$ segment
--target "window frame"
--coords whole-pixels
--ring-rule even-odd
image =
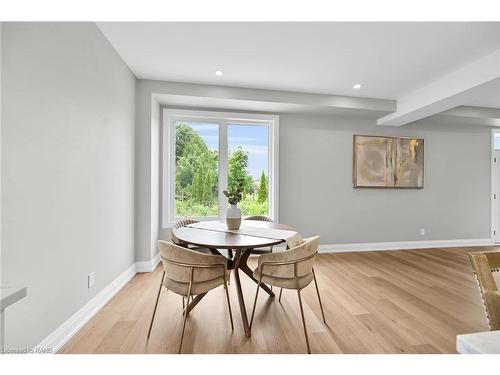
[[[275,221],[279,221],[279,123],[279,115],[252,113],[224,112],[211,111],[175,109],[163,107],[162,112],[162,211],[162,228],[169,228],[177,221],[185,217],[175,217],[175,183],[176,179],[175,170],[175,122],[180,121],[202,122],[218,124],[219,131],[218,202],[219,216],[195,217],[188,217],[198,220],[224,220],[228,202],[222,191],[227,188],[228,142],[228,125],[245,125],[268,126],[268,184],[269,188],[268,197],[268,216]]]

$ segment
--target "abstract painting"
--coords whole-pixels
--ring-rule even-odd
[[[353,140],[353,187],[399,188],[423,188],[424,172],[424,140],[416,138],[383,137],[377,136],[354,135]]]

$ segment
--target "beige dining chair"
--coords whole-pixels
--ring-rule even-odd
[[[261,221],[268,222],[272,222],[274,221],[270,218],[266,216],[262,215],[253,215],[255,216],[250,216],[245,218],[244,220],[250,220]]]
[[[195,251],[207,254],[212,254],[212,252],[208,248],[197,246],[188,245],[184,244],[180,241],[175,236],[172,231],[171,236],[171,241],[176,244],[190,249]],[[190,219],[182,219],[174,224],[171,229],[178,229],[186,226],[190,224],[199,223],[199,221],[198,220]],[[227,255],[229,259],[233,259],[233,254],[232,250],[229,249],[225,251],[227,251]]]
[[[500,330],[500,251],[496,251],[482,252],[468,253],[481,294],[487,319],[491,330]]]
[[[200,221],[192,219],[191,219],[185,218],[187,219],[182,219],[176,222],[172,227],[174,229],[180,228],[186,226],[190,224],[198,223]]]
[[[207,248],[198,246],[183,244],[171,231],[171,241],[176,244],[180,246],[186,247],[192,250],[203,253],[208,254],[212,254],[212,252]],[[199,223],[199,221],[194,219],[184,219],[177,221],[172,227],[172,229],[176,229],[181,228],[187,226],[191,224]]]
[[[199,221],[192,219],[182,219],[173,224],[171,230],[182,228],[190,224],[198,223]],[[172,231],[171,234],[171,241],[177,245],[181,246],[188,247],[188,246],[182,244]]]
[[[320,238],[318,235],[307,239],[301,244],[284,252],[261,255],[258,260],[258,265],[253,274],[258,281],[254,302],[250,324],[250,329],[252,326],[261,282],[262,283],[288,289],[295,289],[297,292],[303,327],[308,353],[311,353],[301,297],[301,290],[307,286],[314,280],[315,285],[324,324],[326,321],[319,290],[313,266],[318,249]]]
[[[207,254],[211,254],[211,251],[207,248],[196,246],[184,244],[175,236],[173,232],[171,232],[171,242],[177,245],[188,248],[195,251]],[[171,229],[178,229],[186,226],[190,224],[199,223],[199,221],[194,219],[185,218],[178,221],[173,225]],[[185,300],[183,296],[182,300],[183,308],[185,307]],[[165,271],[162,272],[165,273]]]
[[[175,233],[171,232],[171,241],[176,244],[180,246],[187,247],[193,250],[200,252],[206,253],[210,253],[209,249],[204,248],[200,247],[188,246],[184,244],[183,245],[179,239],[173,234]],[[172,230],[181,228],[187,226],[191,224],[199,223],[199,221],[198,220],[190,219],[182,219],[178,221],[172,226]]]
[[[162,280],[160,284],[154,309],[149,328],[147,338],[150,338],[151,332],[157,309],[162,287],[186,298],[188,302],[183,310],[183,321],[182,330],[178,352],[181,353],[184,335],[187,316],[190,310],[189,298],[194,296],[203,294],[222,285],[225,290],[226,298],[229,312],[231,327],[234,331],[233,321],[227,282],[229,275],[226,258],[220,255],[210,255],[201,253],[164,241],[159,240],[158,244],[164,269]]]

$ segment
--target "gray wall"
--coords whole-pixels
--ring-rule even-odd
[[[0,214],[1,212],[2,203],[1,196],[1,164],[2,166],[1,157],[1,152],[2,148],[1,145],[2,123],[2,89],[1,91],[2,85],[2,36],[3,22],[0,22]],[[0,284],[1,286],[2,274],[2,235],[1,214],[0,216]]]
[[[321,234],[323,244],[365,243],[421,240],[490,239],[490,128],[481,126],[445,123],[435,117],[399,128],[377,126],[374,118],[370,119],[336,115],[324,116],[305,114],[278,113],[280,118],[280,221],[292,225],[305,235]],[[157,100],[162,94],[198,95],[202,96],[213,93],[215,97],[231,98],[234,92],[233,88],[144,80],[138,80],[136,118],[137,126],[136,161],[136,209],[138,220],[136,228],[136,256],[139,261],[149,259],[157,252],[155,228],[159,226],[158,238],[170,238],[169,230],[161,228],[159,217],[160,193],[156,187],[154,176],[159,173],[155,160],[159,160],[157,133],[159,124],[155,116],[158,109]],[[378,189],[352,189],[352,138],[353,134],[416,136],[425,138],[425,186],[423,190],[403,189],[388,190]],[[247,89],[244,94],[252,96],[255,90]],[[420,235],[420,228],[425,228],[425,236]]]
[[[490,238],[490,152],[491,128],[471,125],[447,124],[433,118],[400,128],[377,126],[374,119],[339,116],[316,116],[308,114],[280,114],[280,221],[293,226],[305,236],[320,235],[322,244],[342,244],[426,240],[485,239]],[[353,189],[352,184],[352,134],[404,136],[413,136],[425,138],[425,166],[424,189]],[[159,232],[160,238],[169,239],[170,231],[160,228]],[[420,234],[420,228],[425,229],[425,235]]]
[[[2,208],[2,285],[27,285],[28,297],[7,310],[7,347],[20,347],[36,345],[134,262],[134,129],[135,77],[93,23],[4,23],[2,38]],[[97,275],[94,288],[87,289],[87,274],[93,271]]]
[[[373,120],[339,117],[327,117],[284,114],[280,116],[280,220],[296,228],[305,235],[321,234],[323,244],[361,243],[424,240],[473,239],[490,238],[490,129],[485,127],[441,124],[432,119],[403,127],[378,127]],[[368,134],[422,137],[425,141],[425,166],[424,189],[352,189],[352,138],[353,134]],[[420,228],[425,228],[425,236],[420,236]]]
[[[151,190],[158,191],[157,187],[152,189],[153,185],[154,175],[159,175],[159,170],[152,174],[153,160],[159,160],[159,146],[155,147],[152,143],[153,135],[159,133],[159,123],[158,119],[160,111],[158,103],[154,100],[153,95],[154,90],[150,86],[150,81],[138,80],[136,90],[136,142],[135,163],[136,167],[135,172],[135,213],[136,217],[135,234],[135,257],[137,261],[149,261],[152,257],[152,253],[157,253],[156,244],[152,246],[156,239],[151,235],[156,232],[159,225],[159,211],[153,206],[159,207],[159,192],[154,196]],[[159,140],[158,135],[153,139],[157,144]],[[152,106],[157,110],[153,113]]]

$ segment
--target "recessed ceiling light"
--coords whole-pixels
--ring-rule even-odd
[[[353,87],[355,89],[359,89],[363,86],[360,84],[354,84]]]
[[[220,76],[224,75],[222,74],[224,73],[220,70],[216,70],[215,73],[215,75]]]

